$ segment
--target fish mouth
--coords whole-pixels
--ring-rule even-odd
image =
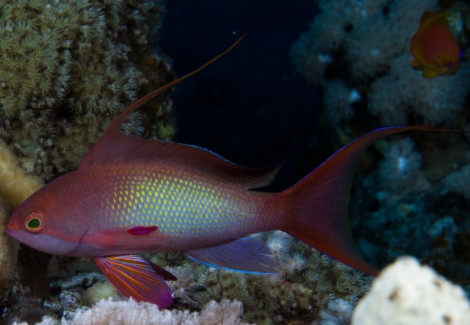
[[[36,250],[55,255],[76,256],[72,253],[77,249],[77,243],[68,242],[55,238],[46,234],[31,234],[18,230],[8,227],[5,232],[10,236],[22,244],[30,247]]]
[[[6,232],[6,234],[18,240],[17,237],[18,231],[14,230],[9,227],[8,227],[5,232]]]
[[[5,231],[6,234],[18,240],[18,236],[21,232],[21,226],[17,223],[19,222],[14,222],[13,218],[10,218],[9,223],[8,221],[7,227]]]

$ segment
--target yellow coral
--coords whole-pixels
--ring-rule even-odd
[[[93,305],[99,301],[108,299],[114,297],[119,297],[119,293],[117,289],[108,281],[98,282],[93,285],[86,290],[85,294],[85,298],[89,305]]]
[[[19,165],[19,161],[11,151],[3,140],[0,140],[0,196],[5,199],[13,210],[17,207],[29,196],[43,186],[43,182],[39,177],[27,174]]]

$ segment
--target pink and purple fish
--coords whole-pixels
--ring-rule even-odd
[[[212,266],[253,273],[276,273],[276,262],[267,245],[261,240],[247,235],[279,229],[290,234],[332,257],[363,272],[374,275],[378,271],[362,259],[351,237],[346,214],[348,197],[352,178],[360,155],[372,142],[385,136],[410,130],[438,130],[427,126],[390,127],[375,130],[355,140],[342,148],[295,185],[281,192],[269,193],[255,190],[270,183],[279,168],[256,169],[238,166],[209,151],[192,146],[165,141],[143,139],[122,133],[119,128],[129,115],[149,100],[203,69],[232,49],[238,41],[229,49],[196,70],[150,93],[131,105],[109,125],[97,143],[83,159],[78,169],[54,180],[28,198],[13,214],[8,225],[7,233],[21,242],[38,250],[52,254],[93,258],[107,277],[123,295],[154,303],[164,309],[173,303],[172,292],[165,280],[176,280],[173,275],[137,254],[163,252],[179,252]]]

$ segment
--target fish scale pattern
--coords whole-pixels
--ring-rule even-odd
[[[217,181],[197,176],[160,169],[147,171],[143,170],[129,173],[119,170],[107,175],[114,178],[111,189],[101,201],[102,207],[106,212],[109,222],[116,227],[132,228],[138,226],[150,227],[155,225],[165,235],[177,238],[187,238],[225,235],[232,230],[236,234],[253,232],[254,227],[262,227],[256,219],[260,212],[259,200],[263,200],[263,193],[249,192],[234,188],[217,186]]]

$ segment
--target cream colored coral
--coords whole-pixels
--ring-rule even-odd
[[[427,266],[420,266],[418,261],[411,257],[402,257],[382,271],[380,275],[374,282],[370,291],[359,303],[353,314],[352,325],[391,325],[414,324],[441,325],[470,325],[470,305],[462,288],[452,284]]]
[[[16,209],[24,200],[44,185],[44,182],[38,177],[26,173],[19,165],[18,160],[8,147],[4,141],[0,139],[0,194],[8,203],[12,210]]]

